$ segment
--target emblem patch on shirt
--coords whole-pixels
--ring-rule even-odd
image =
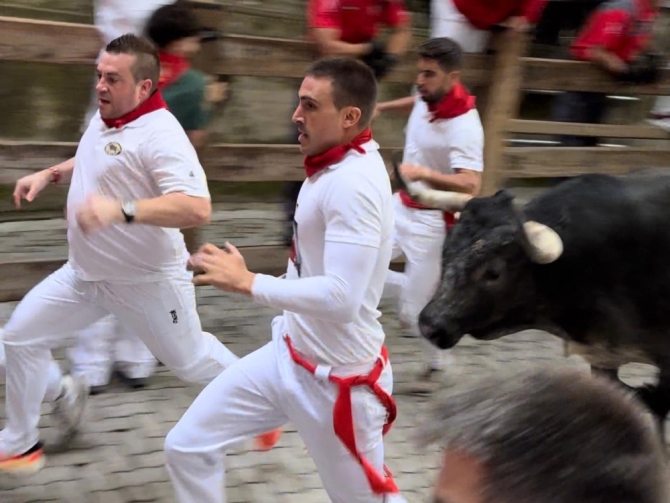
[[[111,142],[106,145],[104,149],[106,154],[113,156],[119,155],[122,152],[122,148],[120,144],[116,142]]]

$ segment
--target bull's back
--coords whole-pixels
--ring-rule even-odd
[[[608,344],[644,344],[670,346],[664,342],[670,334],[670,175],[654,174],[636,174],[619,177],[604,175],[590,175],[577,177],[551,189],[527,205],[526,217],[549,225],[558,232],[564,243],[564,254],[553,265],[537,267],[538,286],[556,308],[561,324],[576,340],[605,338]]]

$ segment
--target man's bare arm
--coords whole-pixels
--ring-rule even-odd
[[[60,177],[59,182],[65,183],[69,183],[71,180],[74,168],[75,162],[75,157],[73,157],[59,164],[42,171],[45,173],[52,169],[57,169]],[[49,180],[52,181],[54,176],[51,173]]]
[[[411,14],[406,13],[404,21],[399,25],[395,27],[388,40],[387,49],[387,53],[399,56],[405,54],[411,42],[412,36]]]
[[[134,222],[154,226],[170,228],[184,228],[195,227],[208,224],[211,218],[211,202],[209,198],[191,196],[176,192],[153,198],[136,201],[136,213]]]
[[[394,100],[378,103],[376,110],[377,113],[394,112],[407,114],[411,113],[416,101],[415,95],[406,97]]]
[[[465,169],[455,169],[455,174],[443,174],[438,171],[427,168],[425,174],[420,178],[437,190],[444,190],[467,193],[473,195],[477,195],[481,187],[481,172]]]
[[[625,62],[613,53],[601,47],[592,47],[587,50],[587,57],[595,64],[614,74],[619,74],[625,72],[628,68]]]

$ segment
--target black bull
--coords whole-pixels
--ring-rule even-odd
[[[431,190],[420,184],[403,182],[394,161],[396,177],[401,186],[420,202],[436,208],[460,212],[459,220],[447,237],[443,249],[441,281],[431,300],[420,313],[419,323],[422,335],[441,349],[452,348],[466,333],[479,340],[492,340],[530,328],[545,330],[565,340],[591,349],[594,355],[608,354],[610,370],[631,361],[645,361],[660,368],[658,385],[635,390],[662,422],[670,410],[670,174],[636,174],[617,177],[598,174],[578,176],[547,190],[522,208],[517,207],[508,191],[500,191],[493,196],[472,198],[459,193]]]

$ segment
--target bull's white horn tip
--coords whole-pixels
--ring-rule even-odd
[[[535,251],[534,261],[541,264],[547,264],[553,262],[559,258],[563,252],[564,246],[560,236],[554,230],[547,226],[538,222],[532,221],[528,221],[524,223],[524,229]]]

